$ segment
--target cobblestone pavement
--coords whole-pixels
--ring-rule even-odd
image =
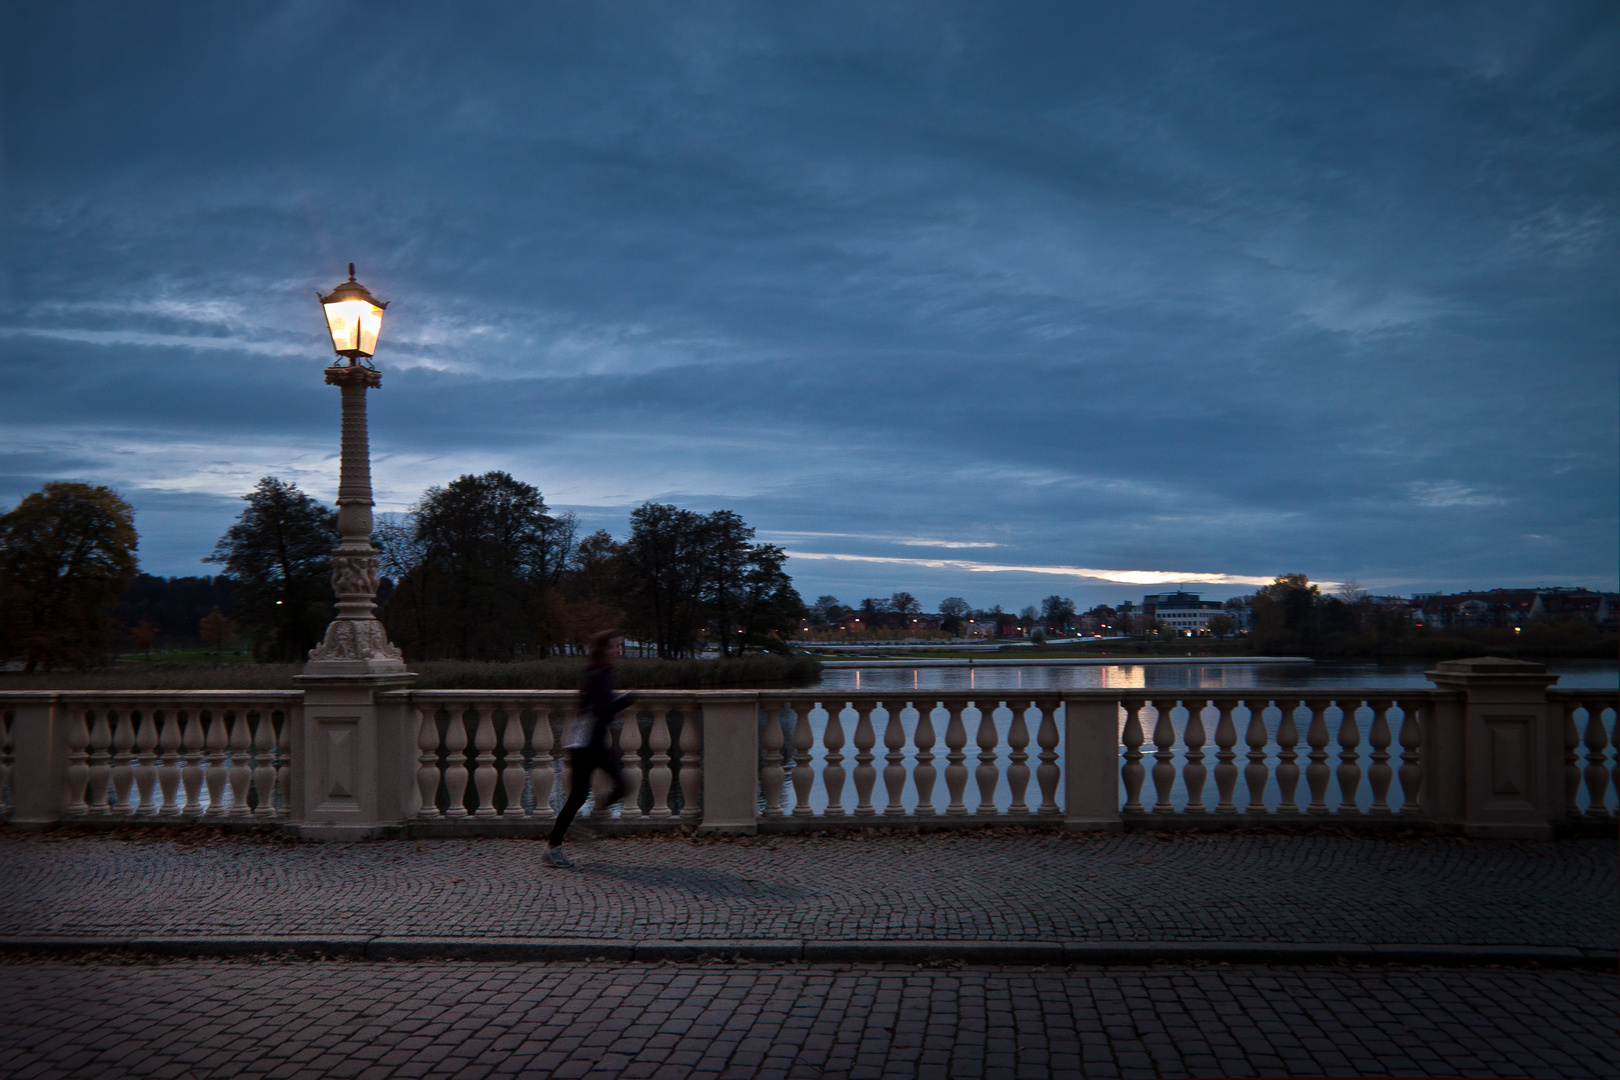
[[[1207,967],[1018,968],[777,965],[642,965],[320,962],[186,960],[118,965],[48,961],[0,963],[0,1071],[11,1077],[495,1077],[1094,1077],[1340,1075],[1599,1077],[1620,1075],[1616,978],[1607,974],[1502,969]]]
[[[571,872],[541,866],[542,842],[493,839],[322,844],[240,839],[195,829],[179,835],[0,834],[0,935],[361,935],[690,940],[1212,942],[1539,945],[1615,950],[1620,926],[1620,852],[1612,839],[1534,842],[1287,835],[864,834],[716,839],[618,838],[573,848],[581,868]]]

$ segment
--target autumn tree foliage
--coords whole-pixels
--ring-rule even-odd
[[[132,508],[110,488],[75,482],[53,482],[23,499],[0,519],[0,655],[24,657],[29,672],[65,665],[90,666],[112,646],[111,608],[135,576],[137,538]]]

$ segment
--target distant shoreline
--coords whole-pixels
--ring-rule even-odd
[[[1127,655],[1114,657],[954,659],[927,659],[821,660],[822,668],[921,667],[1051,666],[1105,666],[1126,664],[1181,665],[1225,664],[1309,664],[1317,662],[1308,657],[1233,656],[1165,657]]]

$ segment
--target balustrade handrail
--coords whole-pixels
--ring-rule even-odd
[[[97,702],[116,701],[150,701],[175,700],[228,703],[239,701],[258,703],[271,702],[300,703],[306,693],[301,689],[286,690],[264,689],[247,690],[235,689],[206,690],[32,690],[0,691],[0,706],[9,702],[68,701],[84,700]]]
[[[1269,686],[1257,688],[1227,688],[1215,689],[1179,688],[965,689],[846,689],[766,690],[748,691],[763,701],[892,700],[1060,701],[1064,700],[1101,701],[1196,699],[1210,701],[1270,698],[1311,699],[1355,698],[1362,701],[1404,698],[1431,701],[1461,700],[1461,692],[1430,687],[1385,687],[1373,688],[1308,686]]]

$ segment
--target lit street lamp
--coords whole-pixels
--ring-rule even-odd
[[[400,651],[388,642],[384,628],[374,615],[378,561],[370,539],[373,523],[365,392],[380,385],[380,374],[369,362],[377,347],[386,302],[379,301],[354,279],[354,265],[349,263],[349,279],[335,287],[329,295],[320,296],[335,354],[348,360],[325,368],[325,382],[340,387],[342,408],[340,474],[337,501],[340,542],[332,557],[332,585],[337,598],[337,616],[328,626],[322,644],[310,652],[304,674],[344,676],[405,673]]]

